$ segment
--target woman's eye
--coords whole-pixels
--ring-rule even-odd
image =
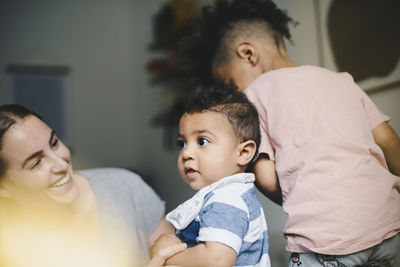
[[[210,143],[207,139],[203,137],[199,137],[198,140],[198,144],[201,146],[205,146],[209,144]]]
[[[58,145],[59,141],[59,139],[57,138],[51,143],[51,147],[56,147]]]
[[[39,166],[41,162],[41,159],[40,159],[36,161],[35,161],[32,167],[30,168],[33,169]]]
[[[186,143],[182,140],[177,140],[176,143],[176,145],[179,150],[183,149],[186,145]]]

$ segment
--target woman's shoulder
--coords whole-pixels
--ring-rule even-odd
[[[86,177],[90,181],[92,185],[101,183],[103,186],[106,185],[114,186],[123,184],[128,185],[132,185],[137,186],[140,184],[144,183],[143,179],[136,173],[127,169],[121,168],[94,168],[92,169],[80,170],[76,172]]]
[[[90,179],[96,178],[97,179],[105,178],[108,179],[118,178],[123,179],[128,177],[130,179],[134,177],[136,178],[140,178],[141,179],[139,175],[132,171],[127,169],[122,168],[118,168],[109,167],[105,168],[96,168],[81,170],[76,171],[81,174]]]

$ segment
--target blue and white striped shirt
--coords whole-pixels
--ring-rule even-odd
[[[177,230],[177,236],[190,247],[196,245],[200,242],[212,241],[221,243],[231,247],[236,251],[237,255],[235,266],[270,266],[270,260],[268,254],[268,243],[267,226],[263,210],[259,201],[256,195],[256,190],[254,184],[254,174],[250,173],[242,173],[226,177],[200,190],[190,199],[180,205],[174,210],[167,215],[167,220],[173,224]]]

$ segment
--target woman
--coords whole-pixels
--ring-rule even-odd
[[[95,169],[78,172],[73,171],[69,150],[58,138],[54,130],[50,129],[36,113],[17,105],[5,105],[0,107],[0,232],[1,239],[0,248],[0,266],[22,266],[27,263],[31,266],[121,266],[143,266],[148,260],[148,248],[161,233],[173,233],[172,227],[164,220],[164,204],[155,193],[138,175],[123,169]],[[162,266],[164,259],[185,248],[176,246],[155,257],[149,266]]]

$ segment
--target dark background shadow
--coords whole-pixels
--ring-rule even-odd
[[[400,54],[400,1],[396,0],[385,1],[367,0],[333,0],[328,13],[328,21],[327,25],[329,38],[333,53],[334,59],[339,71],[345,71],[352,74],[356,82],[375,76],[385,76],[391,73],[396,66],[398,62]]]

